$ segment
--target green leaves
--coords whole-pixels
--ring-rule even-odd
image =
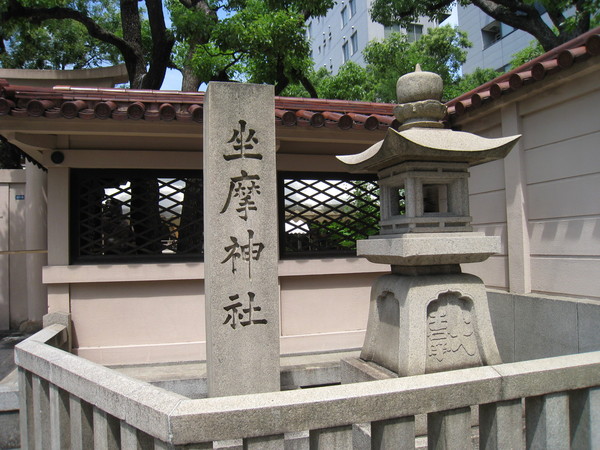
[[[422,70],[438,73],[442,77],[446,90],[457,78],[458,70],[466,58],[466,49],[471,45],[464,32],[449,26],[445,26],[431,29],[417,41],[409,43],[406,36],[399,33],[393,33],[389,38],[382,41],[374,41],[368,44],[363,53],[367,65],[367,69],[372,73],[375,80],[374,92],[377,100],[387,102],[396,102],[396,81],[400,76],[413,71],[417,63],[421,65]]]
[[[373,20],[386,26],[390,26],[399,24],[405,26],[411,23],[416,22],[419,17],[428,17],[432,20],[440,22],[449,14],[454,0],[375,0],[372,4],[370,12]]]
[[[118,63],[122,61],[121,55],[115,47],[90,37],[85,27],[80,23],[70,19],[54,19],[42,20],[38,18],[19,18],[4,21],[0,26],[0,36],[3,40],[7,51],[0,54],[0,66],[7,68],[48,69],[80,69]],[[95,18],[99,24],[113,30],[120,28],[120,18],[115,3],[105,0],[82,1],[50,0],[21,0],[21,5],[38,8],[69,7],[88,14]],[[0,0],[0,11],[5,12],[8,7],[8,0]]]
[[[463,76],[450,85],[445,87],[444,92],[444,96],[446,100],[450,100],[470,91],[495,78],[502,74],[492,69],[486,69],[478,68],[473,72]]]
[[[543,49],[539,42],[534,40],[526,47],[514,54],[510,63],[511,69],[516,68],[537,57],[544,53]]]
[[[325,98],[396,103],[396,81],[402,75],[414,71],[416,64],[420,64],[423,70],[435,72],[441,75],[444,81],[446,91],[445,98],[452,98],[452,88],[458,79],[458,71],[466,56],[466,48],[470,46],[465,33],[449,26],[429,29],[428,33],[415,42],[410,43],[406,35],[399,33],[394,33],[382,41],[371,41],[362,52],[367,67],[362,67],[352,62],[345,63],[336,75],[332,75],[324,67],[309,75],[320,97]],[[282,95],[299,96],[307,96],[306,92],[296,85],[288,88]]]
[[[331,99],[340,99],[360,101],[367,99],[373,95],[372,88],[374,80],[373,75],[371,72],[355,63],[350,61],[341,67],[336,76],[323,76],[327,71],[323,67],[320,71],[322,78],[317,84],[317,88],[320,97]]]

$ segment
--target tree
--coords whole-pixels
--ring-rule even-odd
[[[532,41],[528,46],[522,49],[514,54],[510,63],[511,69],[514,69],[537,57],[543,55],[544,51],[540,44],[536,41]]]
[[[0,169],[21,169],[21,154],[17,148],[6,140],[4,137],[0,136]]]
[[[445,96],[447,100],[455,98],[478,87],[487,82],[501,75],[501,73],[493,69],[485,68],[487,69],[477,68],[476,70],[469,74],[463,76],[449,86],[445,90]]]
[[[79,69],[107,64],[116,64],[119,60],[119,56],[115,49],[101,43],[95,44],[89,37],[84,27],[80,23],[69,21],[48,20],[43,28],[22,20],[17,27],[14,22],[2,30],[8,37],[5,45],[11,50],[0,53],[0,64],[4,67],[9,67],[40,70],[49,69],[61,70],[70,69]]]
[[[420,64],[423,70],[435,72],[443,77],[445,88],[445,98],[452,98],[453,87],[459,80],[458,71],[466,56],[466,48],[471,45],[464,32],[449,26],[431,29],[416,42],[409,42],[406,34],[394,33],[382,41],[372,41],[364,48],[363,55],[367,64],[364,68],[352,62],[345,63],[336,75],[332,75],[323,67],[309,76],[320,98],[389,102],[396,103],[396,83],[399,76],[414,71],[416,64]],[[284,91],[284,95],[307,96],[308,93],[296,84]]]
[[[6,0],[0,0],[0,64],[4,67],[58,68],[86,68],[122,61],[126,63],[131,88],[160,89],[167,68],[177,68],[183,73],[183,90],[197,90],[201,83],[213,80],[226,81],[230,80],[268,82],[276,85],[276,92],[283,90],[290,81],[302,83],[309,92],[315,93],[306,75],[311,66],[308,44],[305,35],[305,19],[324,14],[333,4],[335,0],[165,0],[145,0],[143,9],[137,0]],[[166,5],[171,16],[172,26],[167,28],[163,11]]]
[[[345,214],[339,219],[334,217],[331,220],[320,223],[309,223],[312,232],[317,232],[326,231],[326,235],[330,236],[331,246],[355,250],[357,240],[366,239],[379,232],[380,226],[379,188],[374,182],[366,181],[350,181],[353,200],[348,204],[342,207]],[[402,208],[404,205],[402,199]]]
[[[597,0],[459,0],[459,4],[464,5],[473,4],[493,18],[512,27],[526,31],[537,39],[545,51],[549,50],[589,30],[599,18],[600,4]],[[384,25],[402,24],[406,25],[414,21],[421,16],[428,17],[432,20],[441,20],[448,14],[455,0],[374,0],[371,11],[374,20]],[[547,24],[542,17],[546,11],[552,24]],[[571,15],[571,7],[574,11]]]
[[[427,30],[429,32],[413,43],[409,43],[406,35],[395,33],[382,42],[372,42],[364,49],[364,57],[372,73],[376,75],[376,96],[384,101],[396,102],[396,82],[399,76],[414,71],[416,64],[420,64],[423,70],[437,73],[442,77],[446,90],[457,78],[460,67],[466,58],[466,50],[471,44],[466,37],[466,33],[450,26],[446,26]]]
[[[92,59],[89,64],[80,64],[84,67],[93,66],[118,52],[120,59],[126,63],[131,87],[138,88],[158,89],[162,83],[166,69],[169,64],[174,40],[165,25],[161,0],[146,0],[146,12],[141,11],[136,0],[121,0],[117,9],[115,3],[110,0],[35,0],[31,1],[9,0],[1,0],[0,5],[0,17],[2,40],[3,65],[11,62],[10,56],[17,50],[25,50],[24,58],[32,60],[46,59],[44,53],[38,52],[33,42],[37,42],[36,33],[41,33],[40,29],[45,29],[49,31],[41,42],[53,45],[72,59],[60,61],[61,66],[77,66],[82,52],[76,51],[70,54],[74,47],[69,39],[63,40],[71,29],[78,37],[89,43],[89,47],[107,50],[99,57],[100,61]],[[145,48],[144,43],[149,40],[142,38],[146,32],[151,42],[150,48]],[[9,37],[16,34],[21,38],[17,41],[11,41]],[[13,58],[12,64],[19,62]]]

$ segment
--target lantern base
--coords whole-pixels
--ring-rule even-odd
[[[406,275],[390,274],[380,277],[374,284],[372,290],[369,317],[365,341],[360,357],[363,361],[372,362],[400,376],[407,376],[501,363],[491,323],[486,290],[482,281],[476,276],[459,273],[447,273],[432,275]]]

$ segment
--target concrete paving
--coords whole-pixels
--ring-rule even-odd
[[[6,376],[16,368],[14,361],[14,346],[23,340],[28,337],[28,335],[15,331],[0,331],[0,380],[4,379]]]
[[[17,447],[19,442],[18,417],[18,391],[16,367],[14,360],[14,346],[29,336],[20,332],[10,331],[0,331],[0,448],[4,448],[9,449]]]

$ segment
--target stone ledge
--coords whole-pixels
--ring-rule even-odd
[[[495,236],[486,236],[482,233],[469,233],[432,233],[406,234],[393,237],[377,236],[370,239],[357,241],[357,255],[362,256],[374,263],[406,266],[460,264],[465,263],[482,262],[492,255],[501,251],[500,238]]]

